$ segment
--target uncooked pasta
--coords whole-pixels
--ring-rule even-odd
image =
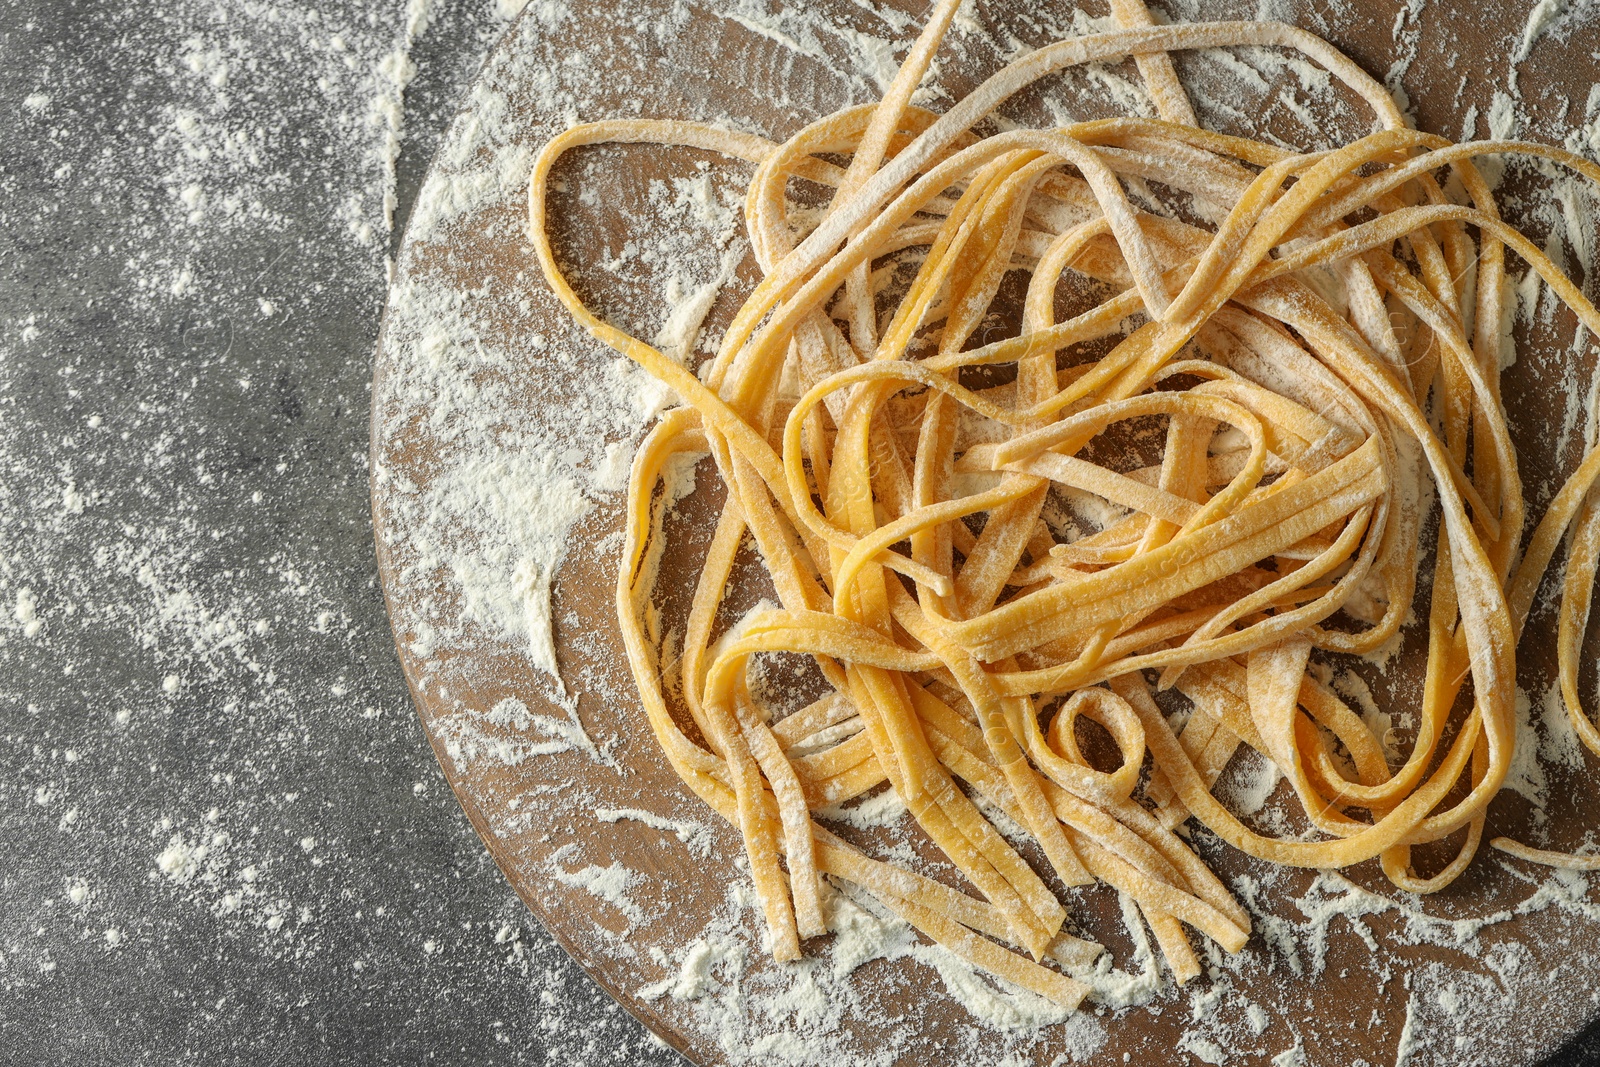
[[[1106,882],[1136,902],[1180,983],[1200,972],[1189,929],[1237,952],[1251,930],[1247,913],[1177,831],[1191,818],[1251,857],[1302,868],[1342,868],[1377,858],[1396,887],[1430,893],[1452,882],[1472,860],[1513,756],[1516,644],[1539,582],[1572,527],[1560,618],[1559,685],[1579,737],[1600,755],[1600,735],[1578,702],[1577,665],[1600,548],[1599,451],[1582,460],[1521,549],[1529,519],[1499,389],[1507,253],[1527,263],[1597,337],[1600,314],[1538,246],[1502,221],[1477,157],[1531,154],[1600,181],[1595,165],[1555,148],[1509,140],[1460,144],[1409,129],[1385,88],[1320,38],[1280,23],[1241,22],[1156,26],[1139,0],[1113,3],[1120,30],[1066,39],[1020,57],[940,115],[911,104],[958,6],[941,0],[881,101],[817,119],[783,143],[684,121],[616,120],[576,126],[545,145],[530,181],[530,229],[545,279],[581,325],[674,389],[681,399],[640,445],[631,478],[616,608],[645,716],[683,783],[740,830],[776,958],[797,959],[803,939],[826,933],[824,876],[854,885],[972,964],[1070,1007],[1087,989],[1067,974],[1095,950],[1067,933],[1058,894],[996,827],[997,811],[1025,830],[1062,886]],[[574,148],[608,141],[697,146],[752,164],[744,218],[762,278],[699,371],[597,318],[563,278],[548,235],[551,167]],[[1304,151],[1202,129],[1170,59],[1176,51],[1251,45],[1297,50],[1371,107],[1376,132],[1331,151]],[[1426,605],[1427,667],[1410,752],[1393,767],[1382,736],[1317,674],[1318,653],[1368,653],[1394,642],[1417,596],[1424,532],[1416,484],[1430,480],[1440,516]],[[655,590],[666,545],[664,481],[677,458],[710,453],[726,491],[678,645],[665,652]],[[984,124],[1016,92],[1065,67],[1133,57],[1159,114],[1036,129]],[[865,853],[819,824],[816,811],[888,786],[969,887],[969,893]],[[1240,744],[1277,764],[1315,833],[1290,840],[1254,832],[1211,793]],[[797,713],[776,715],[750,677],[754,660],[776,653],[810,658],[829,692]],[[779,605],[718,629],[726,588],[747,539],[762,558]],[[983,329],[1015,272],[1027,275],[1019,329],[996,341]],[[1105,524],[1090,531],[1053,522],[1053,493],[1102,501]],[[1113,444],[1150,425],[1165,439],[1157,462],[1129,463]],[[1460,848],[1440,872],[1418,875],[1411,849],[1454,836]],[[1151,180],[1207,210],[1166,210],[1127,191],[1131,180]],[[1116,748],[1115,765],[1082,752],[1077,720],[1094,721]],[[1058,322],[1058,288],[1067,278],[1103,297]],[[1596,860],[1493,842],[1528,862],[1594,867]],[[1171,689],[1193,706],[1179,730],[1155,702]],[[799,210],[794,183],[829,190],[825,210]],[[901,252],[916,270],[907,282],[882,265]]]

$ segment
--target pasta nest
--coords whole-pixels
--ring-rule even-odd
[[[1060,41],[1014,61],[940,116],[909,103],[957,6],[941,0],[884,99],[819,119],[782,143],[685,121],[619,120],[575,126],[546,145],[530,178],[530,228],[545,277],[581,325],[673,388],[682,399],[640,445],[631,480],[616,607],[645,713],[686,785],[741,830],[777,958],[792,959],[827,926],[825,875],[864,891],[967,960],[1070,1007],[1087,987],[1044,960],[1075,970],[1098,949],[1062,932],[1067,909],[995,825],[998,811],[1025,830],[1064,887],[1104,880],[1134,900],[1180,982],[1200,971],[1186,925],[1234,952],[1248,939],[1249,916],[1175,830],[1191,816],[1237,850],[1284,865],[1335,869],[1377,858],[1395,886],[1424,893],[1449,885],[1471,861],[1514,752],[1515,644],[1541,578],[1568,526],[1578,527],[1561,611],[1560,682],[1581,738],[1600,753],[1600,738],[1577,702],[1576,665],[1600,543],[1600,512],[1587,497],[1600,460],[1589,454],[1551,504],[1519,559],[1527,512],[1499,391],[1507,251],[1527,262],[1598,337],[1600,314],[1537,246],[1503,221],[1474,160],[1486,154],[1530,154],[1600,179],[1589,161],[1538,143],[1457,143],[1409,129],[1386,89],[1313,34],[1272,22],[1153,26],[1139,3],[1114,4],[1123,29]],[[761,277],[700,372],[593,315],[561,274],[547,230],[551,167],[569,150],[604,142],[673,143],[718,151],[753,164],[744,217]],[[1373,110],[1378,130],[1332,151],[1302,151],[1201,129],[1172,67],[1171,51],[1239,45],[1287,47],[1320,64]],[[1369,654],[1396,641],[1418,591],[1425,481],[1440,512],[1427,614],[1427,674],[1409,752],[1392,766],[1378,731],[1317,676],[1318,652]],[[664,478],[677,457],[708,452],[727,492],[679,643],[665,650],[654,592],[663,554]],[[1017,90],[1070,65],[1135,57],[1161,116],[996,131],[983,123]],[[888,783],[977,896],[864,853],[816,822],[815,812]],[[1272,761],[1289,780],[1312,839],[1267,838],[1241,822],[1210,790],[1241,743]],[[778,718],[749,674],[758,655],[809,656],[830,692],[801,711]],[[719,632],[719,607],[745,537],[753,538],[781,605]],[[1456,834],[1457,856],[1428,878],[1414,872],[1411,848]],[[990,340],[1006,278],[1027,278],[1017,326]],[[1115,762],[1085,757],[1078,720],[1096,721],[1115,743]],[[1164,446],[1142,466],[1114,442],[1151,427]],[[1099,502],[1099,527],[1062,521],[1062,497]],[[1161,711],[1155,694],[1175,689],[1192,708],[1179,730]],[[1496,845],[1540,863],[1588,864],[1501,840]],[[790,194],[827,189],[822,208],[802,209]],[[1160,183],[1168,197],[1129,197],[1138,181]]]

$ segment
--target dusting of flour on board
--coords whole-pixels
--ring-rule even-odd
[[[676,402],[662,387],[573,328],[542,291],[532,262],[468,270],[472,242],[517,244],[528,169],[540,142],[569,124],[618,114],[677,115],[781,136],[815,113],[876,95],[909,23],[868,3],[780,13],[735,1],[711,9],[669,4],[598,16],[617,36],[647,43],[665,68],[697,61],[672,49],[697,20],[753,36],[755,63],[735,74],[765,94],[766,110],[708,98],[618,96],[602,65],[549,52],[578,16],[557,4],[535,5],[485,71],[424,186],[389,305],[379,438],[422,433],[430,444],[426,460],[400,456],[374,470],[393,558],[397,629],[407,636],[417,686],[446,709],[435,725],[460,773],[483,786],[483,816],[547,886],[598,900],[594,930],[568,929],[581,956],[659,1022],[730,1063],[895,1063],[933,1054],[928,1021],[906,1016],[904,998],[939,989],[938,1053],[972,1064],[1073,1063],[1138,1044],[1142,1021],[1177,1022],[1189,1062],[1309,1064],[1325,1035],[1302,1004],[1319,983],[1356,971],[1370,981],[1374,1025],[1392,1034],[1388,1057],[1421,1067],[1441,1032],[1489,1042],[1537,1004],[1547,978],[1506,927],[1528,916],[1586,924],[1599,918],[1582,875],[1540,873],[1502,906],[1440,917],[1436,902],[1383,896],[1340,874],[1297,876],[1247,864],[1230,881],[1261,935],[1235,957],[1201,944],[1205,978],[1177,990],[1136,920],[1132,939],[1095,927],[1109,950],[1076,971],[1093,989],[1087,1010],[1070,1015],[973,970],[839,886],[829,899],[831,936],[787,967],[765,959],[760,921],[735,838],[685,795],[641,795],[630,782],[651,746],[627,674],[598,665],[608,604],[592,616],[570,607],[573,568],[610,576],[622,545],[614,534],[631,448],[658,413]],[[736,191],[741,172],[687,157],[629,194],[633,225],[596,237],[599,267],[624,281],[609,315],[686,363],[716,344],[719,313],[748,286]],[[1220,122],[1250,118],[1237,101],[1256,92],[1301,144],[1323,144],[1330,86],[1322,71],[1258,48],[1196,57],[1198,108]],[[1029,40],[1096,30],[1090,17],[964,8],[954,38],[966,61],[1012,56]],[[1148,108],[1136,76],[1110,65],[1086,71],[1071,100],[1042,104],[1046,117],[1062,121]],[[528,692],[474,704],[439,659],[485,646],[530,666]],[[897,798],[888,792],[836,813],[839,826],[882,835],[886,853],[920,864]],[[1282,835],[1297,828],[1271,824],[1276,771],[1240,760],[1220,789],[1237,812]],[[1520,703],[1528,750],[1572,765],[1559,705],[1542,690]],[[1584,202],[1575,189],[1538,221],[1586,269],[1591,245],[1580,224]],[[573,167],[574,208],[604,215],[607,168],[625,157],[601,152]],[[694,924],[676,916],[677,874],[710,866],[726,873],[695,884]],[[1368,716],[1385,716],[1365,677],[1351,672],[1334,682]],[[1524,121],[1517,98],[1500,92],[1484,110],[1502,131]],[[1118,917],[1130,902],[1068,893],[1068,909]],[[1519,795],[1538,810],[1551,802],[1549,786],[1520,763]],[[668,873],[610,857],[603,843],[625,840]],[[1553,7],[1526,45],[1533,50],[1568,28]],[[1276,3],[1262,13],[1325,30],[1294,5]],[[1407,7],[1396,32],[1422,32],[1428,14],[1422,4]],[[1544,313],[1536,277],[1522,303],[1526,322]],[[1420,35],[1389,75],[1401,93]],[[1198,17],[1194,4],[1175,3],[1173,17]],[[849,72],[831,79],[819,55]],[[919,100],[944,100],[937,86],[923,88]],[[561,712],[536,719],[535,700]],[[1384,731],[1414,728],[1393,716]],[[1470,994],[1475,1011],[1452,1009]]]

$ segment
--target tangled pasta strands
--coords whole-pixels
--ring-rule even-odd
[[[1087,988],[1050,965],[1082,966],[1097,948],[1061,932],[1066,909],[977,806],[981,799],[1027,829],[1063,885],[1105,881],[1136,902],[1179,982],[1200,972],[1187,927],[1236,952],[1249,937],[1249,916],[1173,830],[1191,816],[1248,855],[1298,867],[1339,868],[1377,858],[1396,886],[1425,893],[1446,886],[1470,863],[1512,756],[1515,643],[1540,580],[1568,526],[1577,525],[1561,618],[1561,685],[1581,737],[1600,755],[1600,736],[1576,702],[1576,662],[1600,546],[1600,451],[1586,458],[1546,513],[1517,567],[1526,509],[1498,386],[1506,249],[1528,262],[1597,336],[1600,314],[1535,245],[1502,221],[1474,157],[1515,152],[1544,157],[1600,181],[1600,167],[1551,147],[1518,142],[1455,143],[1407,129],[1385,89],[1320,38],[1278,23],[1155,25],[1139,0],[1113,3],[1122,30],[1063,40],[1014,61],[941,116],[909,104],[958,5],[941,0],[882,102],[821,118],[783,143],[682,121],[620,120],[575,126],[545,146],[530,178],[530,230],[546,280],[581,325],[676,390],[686,405],[667,414],[639,448],[630,486],[616,610],[651,729],[685,784],[741,831],[777,959],[798,958],[801,939],[826,931],[824,874],[856,886],[971,963],[1070,1007]],[[701,373],[594,316],[560,273],[547,230],[551,168],[571,149],[604,142],[672,143],[717,151],[755,165],[744,214],[762,277]],[[1243,45],[1287,47],[1320,64],[1374,111],[1379,131],[1332,151],[1298,153],[1201,129],[1169,59],[1176,50]],[[1314,651],[1372,652],[1396,636],[1416,592],[1420,514],[1409,483],[1431,477],[1441,512],[1418,735],[1404,763],[1390,767],[1381,738],[1310,670]],[[653,595],[664,550],[661,487],[674,460],[709,452],[727,490],[675,660],[664,653]],[[1055,70],[1133,56],[1161,114],[978,136],[973,129],[1015,92]],[[813,813],[888,784],[979,897],[866,856],[817,824]],[[1241,743],[1277,764],[1322,840],[1275,840],[1248,829],[1210,791]],[[747,676],[752,658],[778,652],[812,657],[832,692],[799,712],[775,720]],[[782,606],[717,635],[718,608],[746,535],[757,545]],[[1095,440],[1117,425],[1153,416],[1167,425],[1160,463],[1121,472],[1096,459]],[[1045,519],[1052,490],[1095,496],[1125,513],[1100,531],[1067,541]],[[1123,183],[1148,177],[1217,209],[1209,228],[1128,200]],[[1030,273],[1019,334],[975,344],[1008,271]],[[1056,322],[1056,287],[1070,274],[1116,295]],[[1077,719],[1097,721],[1121,753],[1114,771],[1093,766],[1076,741]],[[1414,873],[1410,849],[1461,832],[1458,856],[1432,878]],[[794,180],[834,189],[821,215],[796,215],[786,194]],[[1158,710],[1147,673],[1194,704],[1180,732]],[[692,739],[666,704],[664,670],[702,740]],[[908,287],[876,263],[918,249]],[[963,370],[1012,366],[1015,381],[980,387]],[[1496,845],[1538,863],[1587,864],[1501,840]],[[1312,277],[1335,278],[1346,306],[1336,309]],[[1437,176],[1455,175],[1467,202],[1452,201]],[[1097,360],[1073,356],[1093,341],[1110,346]]]

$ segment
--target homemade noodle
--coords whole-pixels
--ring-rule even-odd
[[[1386,89],[1318,37],[1282,24],[1245,22],[1155,26],[1140,0],[1113,0],[1120,30],[1063,40],[1018,59],[940,116],[909,104],[959,4],[941,0],[882,101],[822,118],[783,143],[681,121],[619,120],[575,126],[544,147],[530,179],[530,228],[547,282],[585,328],[676,390],[686,405],[666,414],[640,447],[632,473],[617,607],[632,669],[655,736],[687,786],[741,830],[777,959],[797,959],[802,939],[826,932],[823,874],[861,889],[970,963],[1071,1008],[1087,987],[1061,972],[1091,961],[1098,947],[1063,933],[1064,906],[983,812],[996,809],[1027,830],[1066,887],[1102,880],[1136,901],[1180,983],[1201,970],[1185,926],[1236,952],[1249,935],[1249,916],[1174,830],[1191,816],[1238,850],[1285,865],[1336,869],[1377,857],[1397,887],[1427,893],[1449,885],[1471,861],[1513,755],[1515,647],[1541,578],[1569,527],[1575,527],[1560,616],[1560,687],[1579,737],[1600,755],[1600,735],[1578,702],[1577,665],[1600,548],[1600,450],[1588,454],[1553,501],[1519,559],[1527,513],[1499,390],[1507,249],[1532,267],[1596,337],[1600,314],[1539,248],[1502,221],[1475,156],[1537,155],[1600,182],[1600,166],[1545,145],[1501,140],[1460,145],[1408,129]],[[691,145],[755,163],[744,214],[762,279],[700,373],[591,314],[557,268],[546,223],[550,170],[571,149],[607,141]],[[1335,151],[1301,152],[1200,129],[1169,53],[1246,45],[1296,49],[1370,105],[1379,130]],[[1410,755],[1392,768],[1381,736],[1316,676],[1313,652],[1372,653],[1396,638],[1418,588],[1421,478],[1431,478],[1441,517],[1429,611],[1426,680]],[[680,642],[665,648],[653,592],[663,552],[664,481],[675,458],[710,452],[727,491]],[[978,128],[1012,94],[1061,68],[1133,56],[1161,115],[979,135]],[[979,897],[862,854],[812,816],[887,783]],[[1276,840],[1251,831],[1210,792],[1241,742],[1278,765],[1322,840]],[[776,719],[747,675],[753,657],[776,652],[811,656],[833,692],[797,713]],[[781,604],[718,635],[718,610],[745,538],[754,539]],[[1117,470],[1096,440],[1154,418],[1166,436],[1159,464]],[[1007,272],[1029,273],[1019,334],[977,344]],[[1123,515],[1091,533],[1065,530],[1051,493],[1101,499]],[[1079,749],[1078,718],[1100,724],[1121,753],[1114,771],[1096,768]],[[1412,846],[1458,835],[1456,858],[1431,878],[1414,873]],[[1057,322],[1057,285],[1067,278],[1112,296]],[[1124,188],[1146,178],[1188,197],[1192,210],[1161,212]],[[1494,845],[1531,862],[1593,868],[1600,859],[1539,851],[1500,838]],[[833,189],[825,211],[801,213],[788,196],[795,181]],[[1181,691],[1194,706],[1180,730],[1159,710],[1151,689]],[[924,251],[908,287],[879,261],[909,248]],[[663,685],[679,694],[701,744],[670,713]]]

